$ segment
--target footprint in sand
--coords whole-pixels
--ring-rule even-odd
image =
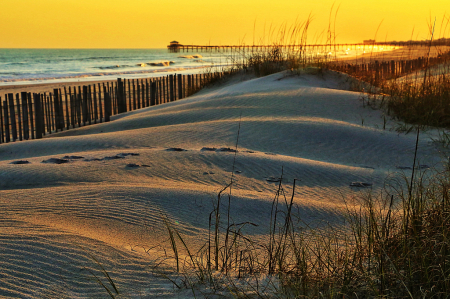
[[[138,156],[141,154],[137,153],[120,153],[113,156],[109,156],[102,158],[98,158],[86,159],[82,160],[88,162],[95,161],[106,161],[110,160],[123,159],[128,156]]]
[[[270,182],[280,182],[281,179],[276,177],[269,177],[265,179],[267,180],[265,181]]]
[[[84,157],[80,156],[64,156],[63,159],[74,160],[84,159]]]
[[[84,159],[83,161],[87,162],[96,161],[103,161],[103,159],[97,158],[94,158],[90,159]]]
[[[169,148],[165,150],[168,151],[173,151],[178,152],[187,151],[186,149],[180,148]]]
[[[141,166],[139,165],[134,163],[130,163],[125,166],[128,168],[137,168]]]
[[[63,164],[68,163],[71,161],[67,159],[51,158],[47,160],[43,160],[41,163],[59,164]]]
[[[238,151],[234,149],[227,147],[229,148],[220,148],[215,151],[217,152],[238,152]]]
[[[128,156],[138,156],[141,154],[137,153],[120,153],[114,156],[112,156],[104,157],[103,160],[108,160],[119,159],[123,159]]]
[[[22,164],[30,164],[32,163],[26,160],[17,160],[19,161],[15,161],[8,163],[11,164],[19,164],[17,165]]]

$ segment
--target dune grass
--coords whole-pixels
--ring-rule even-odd
[[[450,298],[450,191],[450,169],[448,165],[440,171],[421,171],[415,158],[412,162],[412,175],[377,197],[371,194],[347,202],[347,209],[343,211],[348,225],[344,227],[330,227],[325,230],[311,228],[301,221],[301,215],[294,214],[295,180],[290,195],[286,195],[281,174],[272,205],[270,223],[266,239],[262,242],[245,235],[245,227],[254,223],[230,223],[231,195],[224,192],[231,189],[233,182],[219,192],[214,209],[209,216],[210,227],[208,240],[198,252],[192,253],[180,234],[176,232],[177,240],[183,244],[182,249],[186,252],[183,267],[178,268],[181,281],[189,281],[189,287],[201,293],[199,285],[207,284],[216,292],[226,291],[238,298]],[[380,93],[366,96],[376,102],[393,117],[413,125],[410,130],[417,130],[417,141],[422,126],[435,126],[448,128],[450,124],[450,93],[449,60],[438,66],[428,65],[405,78],[385,79],[375,82]],[[264,53],[251,53],[238,68],[262,76],[284,70],[294,70],[310,66],[332,69],[328,56],[309,56],[303,51],[302,44],[287,50],[275,45]],[[293,29],[290,36],[304,42],[309,21]],[[178,246],[172,246],[175,257],[180,257]],[[328,36],[333,40],[330,28]],[[172,243],[178,242],[172,237]]]
[[[254,223],[229,223],[232,201],[226,191],[231,188],[232,182],[219,192],[215,206],[209,217],[210,227],[208,241],[196,252],[191,251],[181,235],[166,222],[173,250],[171,257],[176,260],[178,278],[173,278],[185,282],[176,285],[192,288],[194,293],[207,296],[201,292],[207,287],[209,292],[232,295],[238,298],[446,298],[450,292],[450,176],[449,169],[431,174],[419,171],[415,160],[412,177],[385,191],[384,195],[374,198],[369,192],[363,197],[347,201],[347,207],[344,212],[348,225],[344,227],[328,227],[325,231],[311,228],[301,221],[301,215],[296,214],[294,209],[296,181],[293,182],[291,195],[286,194],[281,173],[272,205],[269,228],[265,240],[256,239],[246,235],[244,227]]]
[[[431,70],[424,69],[413,78],[409,78],[402,80],[396,80],[384,83],[383,90],[389,97],[386,106],[389,113],[399,119],[411,124],[432,126],[437,127],[450,128],[450,60],[445,64]],[[430,70],[432,74],[427,74]]]
[[[348,200],[344,214],[347,225],[320,230],[310,227],[302,221],[302,217],[294,212],[296,183],[294,179],[290,196],[284,187],[282,170],[272,203],[267,236],[264,240],[245,235],[246,227],[256,225],[250,222],[236,223],[231,221],[232,194],[233,180],[219,192],[212,211],[208,216],[209,228],[207,241],[194,251],[167,218],[163,218],[168,234],[168,243],[172,253],[166,257],[173,260],[177,274],[165,276],[179,288],[187,287],[193,290],[194,294],[207,297],[214,293],[238,298],[450,298],[450,166],[446,165],[442,170],[422,171],[414,158],[411,176],[385,190],[381,195],[375,196],[368,191],[364,197]],[[449,112],[450,90],[449,65],[445,63],[437,73],[428,66],[410,79],[385,80],[378,83],[387,110],[392,116],[415,125],[418,141],[421,126],[426,125],[448,127],[450,123]],[[272,49],[247,54],[233,66],[241,71],[252,72],[257,76],[263,76],[283,70],[295,70],[306,66],[329,67],[329,56],[309,56],[304,50],[307,30],[311,19],[302,24],[281,32],[279,40]],[[296,46],[286,50],[280,47],[287,37],[299,41]],[[328,39],[334,40],[330,25]]]

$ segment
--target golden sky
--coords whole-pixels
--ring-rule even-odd
[[[257,43],[265,37],[264,43],[269,42],[270,29],[276,28],[277,33],[282,24],[291,25],[304,22],[311,13],[313,19],[308,32],[309,42],[325,42],[326,34],[330,18],[330,11],[334,4],[333,16],[338,7],[336,22],[336,41],[342,43],[360,42],[364,39],[393,40],[424,39],[429,38],[428,23],[436,17],[436,37],[442,37],[444,29],[441,25],[444,16],[450,16],[450,0],[274,0],[29,0],[0,0],[0,48],[163,48],[173,39],[185,44],[252,44],[254,39]],[[450,37],[448,25],[445,37]]]

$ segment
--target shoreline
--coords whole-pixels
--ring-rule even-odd
[[[158,77],[164,77],[171,74],[196,74],[201,73],[202,68],[197,68],[195,69],[190,69],[164,73],[164,75],[160,73],[150,73],[143,76],[138,76],[131,78],[126,78],[127,75],[118,76],[114,79],[106,78],[112,76],[107,76],[103,79],[89,78],[78,79],[74,78],[73,80],[57,82],[46,82],[32,83],[32,81],[24,81],[28,83],[11,82],[11,84],[5,85],[0,85],[0,97],[2,97],[6,94],[12,93],[14,94],[22,92],[40,93],[49,92],[53,92],[53,89],[57,89],[67,87],[98,84],[99,83],[116,82],[117,78],[130,79],[140,79]],[[364,63],[375,60],[384,61],[408,59],[415,59],[419,57],[423,57],[428,55],[428,50],[430,50],[430,57],[435,57],[439,54],[450,50],[450,46],[441,46],[429,49],[426,47],[414,47],[410,48],[406,47],[383,52],[362,53],[346,57],[342,57],[332,60],[337,62],[356,63]]]
[[[118,78],[134,80],[138,80],[150,78],[160,78],[165,77],[169,75],[176,74],[180,74],[184,75],[189,74],[197,74],[201,73],[200,71],[196,72],[191,71],[194,69],[188,69],[190,70],[185,70],[173,72],[167,72],[158,76],[141,76],[130,78],[126,76],[118,76],[113,79],[108,78],[88,80],[87,79],[74,81],[48,82],[30,83],[32,82],[28,81],[24,84],[17,84],[17,82],[11,82],[11,85],[0,85],[0,97],[6,94],[11,93],[15,94],[22,92],[40,93],[49,92],[53,92],[53,89],[57,89],[67,87],[79,86],[88,85],[93,85],[101,83],[107,83],[116,82]],[[200,68],[195,70],[201,70]]]
[[[14,94],[22,92],[39,93],[49,92],[53,92],[53,89],[57,89],[66,87],[70,87],[83,85],[91,85],[100,83],[115,82],[118,80],[116,79],[114,80],[108,80],[86,81],[84,82],[78,81],[51,83],[47,83],[25,84],[26,85],[21,84],[17,84],[0,86],[0,97],[7,94],[12,93]]]

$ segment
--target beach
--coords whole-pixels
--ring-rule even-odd
[[[81,70],[71,69],[64,70],[62,62],[69,58],[60,58],[60,64],[58,72],[62,72],[59,78],[50,72],[40,77],[30,78],[31,74],[27,76],[26,72],[16,77],[8,76],[0,77],[0,96],[10,93],[16,94],[21,92],[40,93],[49,93],[58,88],[97,84],[116,81],[118,77],[132,79],[162,77],[171,74],[183,74],[202,73],[206,67],[211,66],[211,62],[215,63],[219,71],[221,66],[243,54],[235,53],[228,51],[199,54],[185,53],[169,53],[165,50],[133,50],[123,51],[127,60],[136,60],[128,63],[134,65],[125,71],[116,70],[115,73],[101,72],[94,74],[87,73],[87,69],[94,68],[91,63],[84,66],[84,73],[76,74]],[[360,64],[377,60],[381,62],[395,60],[415,59],[428,56],[428,50],[430,57],[435,57],[441,53],[448,51],[450,47],[439,46],[430,48],[420,46],[392,48],[379,46],[375,49],[369,45],[365,46],[361,45],[357,48],[353,47],[346,49],[342,48],[332,51],[331,58],[341,62]],[[116,64],[122,62],[126,58],[106,57],[101,56],[98,49],[93,53],[87,52],[85,59],[89,58],[99,65],[109,63],[107,67],[112,67]],[[175,60],[176,63],[167,67],[154,66],[136,67],[142,62],[149,62],[152,58],[154,62]],[[138,52],[141,56],[131,58],[131,54]],[[95,53],[99,57],[91,57]],[[34,62],[36,68],[39,62]],[[47,56],[53,53],[49,52]]]
[[[109,298],[108,294],[95,277],[107,283],[100,267],[107,271],[125,298],[195,298],[194,293],[188,288],[177,289],[163,274],[174,270],[173,264],[163,262],[172,256],[165,219],[182,235],[193,250],[203,245],[208,235],[208,217],[213,210],[219,192],[232,181],[230,214],[235,223],[250,222],[256,225],[244,228],[245,234],[263,241],[268,235],[271,205],[281,177],[287,195],[294,191],[295,209],[302,221],[312,228],[345,227],[345,208],[348,201],[365,195],[369,191],[376,195],[383,191],[388,180],[410,175],[415,152],[416,135],[396,132],[398,122],[364,104],[360,92],[349,91],[355,80],[338,72],[310,69],[299,72],[287,71],[260,78],[238,75],[222,84],[211,86],[186,99],[112,116],[109,122],[56,133],[39,140],[15,142],[0,145],[0,210],[1,216],[0,241],[0,296],[6,298]],[[419,140],[417,158],[424,168],[438,166],[442,159],[428,134],[423,134]],[[55,88],[48,85],[32,86],[29,92]],[[205,294],[213,294],[205,285],[197,288]],[[225,289],[215,295],[230,295]],[[5,93],[17,88],[0,90]]]

